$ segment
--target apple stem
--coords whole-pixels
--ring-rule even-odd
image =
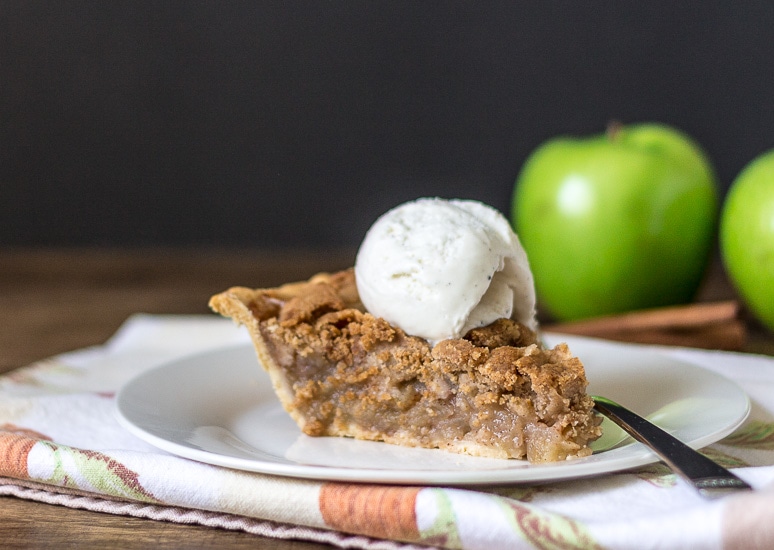
[[[612,120],[607,124],[606,133],[607,136],[610,141],[619,141],[624,124],[617,120]]]

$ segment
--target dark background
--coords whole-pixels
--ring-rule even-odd
[[[481,199],[507,212],[514,179],[529,152],[552,135],[599,132],[613,118],[626,122],[653,120],[674,124],[696,138],[710,154],[724,190],[745,163],[774,144],[774,4],[767,2],[402,2],[398,1],[228,2],[91,2],[77,1],[0,1],[0,246],[116,245],[306,247],[356,245],[375,216],[405,200],[432,195]]]

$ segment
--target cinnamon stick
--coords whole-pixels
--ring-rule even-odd
[[[712,303],[699,303],[682,306],[673,306],[550,325],[543,327],[547,331],[596,337],[620,341],[665,345],[674,345],[712,349],[735,350],[742,349],[746,338],[746,329],[739,315],[739,305],[734,301],[725,301]]]

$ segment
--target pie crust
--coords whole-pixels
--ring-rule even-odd
[[[503,318],[486,327],[471,330],[464,338],[445,340],[432,347],[426,340],[410,335],[365,311],[357,292],[352,269],[333,274],[319,274],[306,281],[268,289],[232,288],[211,298],[210,308],[248,328],[260,362],[268,372],[280,402],[306,435],[314,436],[345,436],[415,447],[437,448],[460,453],[497,458],[526,458],[532,462],[547,462],[591,455],[588,443],[600,436],[599,418],[592,412],[593,401],[586,393],[587,382],[582,364],[563,343],[550,350],[541,346],[535,333],[515,321]]]

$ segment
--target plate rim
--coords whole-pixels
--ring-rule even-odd
[[[522,468],[489,468],[469,470],[441,470],[362,468],[302,464],[286,458],[287,463],[244,458],[196,448],[157,435],[127,415],[124,406],[127,397],[139,385],[160,373],[182,368],[192,361],[200,361],[230,353],[250,353],[255,359],[255,369],[261,368],[251,343],[243,343],[191,354],[168,361],[138,374],[123,385],[116,394],[113,410],[115,418],[123,428],[152,446],[179,457],[207,464],[250,472],[312,480],[424,485],[503,485],[559,481],[614,473],[658,462],[659,458],[642,444],[635,442],[607,451],[608,460],[592,462],[585,458]],[[598,346],[627,351],[634,350],[640,353],[652,353],[661,360],[686,366],[725,383],[744,399],[744,412],[727,424],[725,428],[687,442],[691,447],[700,448],[718,441],[738,428],[749,416],[751,409],[750,398],[738,383],[719,373],[696,364],[661,353],[646,346],[565,335],[547,334],[554,344],[559,341],[567,342],[571,350],[575,347]]]

